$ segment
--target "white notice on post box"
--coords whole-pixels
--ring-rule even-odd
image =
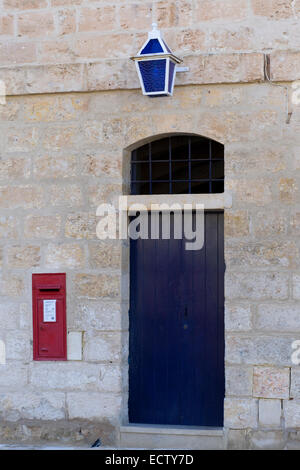
[[[46,322],[56,322],[56,300],[43,300],[43,321]]]

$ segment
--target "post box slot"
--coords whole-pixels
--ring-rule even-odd
[[[38,290],[43,291],[59,291],[61,288],[61,286],[38,286]]]

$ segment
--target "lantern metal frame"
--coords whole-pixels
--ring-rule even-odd
[[[172,96],[173,94],[174,87],[177,69],[177,64],[182,63],[182,60],[172,53],[170,49],[166,44],[162,37],[161,32],[157,29],[157,25],[153,22],[152,27],[153,27],[152,31],[148,33],[148,38],[145,42],[136,56],[130,58],[135,62],[137,71],[141,85],[142,89],[144,95],[151,96]],[[160,91],[156,91],[150,92],[145,90],[145,85],[141,70],[140,69],[139,62],[159,61],[162,60],[166,61],[164,89]],[[151,40],[153,39],[158,41],[162,51],[158,52],[147,53],[143,53],[143,51]],[[172,83],[169,83],[170,75],[170,67],[171,63],[174,64],[174,70],[172,79]]]

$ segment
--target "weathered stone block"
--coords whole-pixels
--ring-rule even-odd
[[[278,267],[290,267],[297,266],[297,262],[299,262],[299,251],[295,242],[289,241],[270,241],[261,243],[255,242],[241,243],[233,242],[235,243],[226,242],[226,265],[232,269],[238,267],[249,269],[249,267],[267,267],[271,266]]]
[[[271,299],[280,300],[284,300],[288,298],[289,291],[288,287],[289,279],[289,275],[285,273],[273,273],[257,272],[255,273],[250,272],[246,273],[227,273],[225,277],[226,291],[226,295],[227,299],[256,300],[266,300]]]
[[[89,264],[91,268],[107,268],[116,269],[120,268],[121,264],[121,243],[119,240],[113,241],[99,241],[94,244],[89,243]]]
[[[82,58],[98,59],[99,57],[108,59],[116,58],[129,57],[132,51],[133,34],[125,33],[121,34],[111,33],[112,34],[101,35],[101,41],[99,41],[99,37],[88,37],[84,39],[79,38],[75,41],[74,50],[76,55]]]
[[[88,333],[85,335],[84,356],[85,361],[94,361],[101,362],[108,361],[113,362],[120,361],[122,353],[122,338],[120,333],[113,332],[111,333],[99,332],[101,333]]]
[[[252,329],[252,317],[251,308],[249,305],[237,304],[238,305],[226,303],[225,312],[225,327],[227,331],[247,331]]]
[[[46,249],[46,259],[45,261],[46,265],[52,268],[66,268],[64,267],[73,268],[80,267],[84,266],[85,258],[84,247],[78,244],[70,243],[65,243],[61,244],[49,244]]]
[[[279,427],[281,422],[281,400],[259,400],[259,423],[261,426],[274,427]]]
[[[292,211],[292,215],[290,221],[290,225],[292,229],[292,233],[294,233],[298,234],[300,229],[300,212],[298,212],[297,210],[293,213]]]
[[[51,0],[51,4],[53,7],[58,6],[66,6],[75,5],[79,5],[84,1],[82,0]]]
[[[4,104],[0,104],[0,121],[13,121],[17,120],[19,115],[20,109],[20,103],[8,97],[6,97],[6,103]],[[6,92],[8,91],[7,88],[8,83],[6,86]]]
[[[299,197],[298,194],[298,187],[295,179],[293,178],[281,178],[279,182],[279,191],[280,199],[282,202],[289,203],[296,202],[297,198]]]
[[[18,36],[24,36],[33,37],[42,36],[46,36],[54,32],[54,21],[52,13],[49,10],[44,12],[37,12],[23,13],[18,16],[17,24],[18,28]]]
[[[286,439],[285,435],[283,431],[262,431],[251,431],[248,433],[249,449],[260,450],[279,450],[284,448],[286,443]]]
[[[8,215],[6,216],[2,215],[4,216],[0,216],[0,238],[10,238],[14,239],[17,238],[18,233],[17,224],[17,220],[15,217]]]
[[[105,176],[117,178],[121,178],[121,159],[111,156],[106,157],[106,156],[99,154],[89,153],[83,156],[82,166],[83,174],[90,176],[94,176],[98,177],[101,176]]]
[[[14,67],[11,63],[12,67],[10,68],[3,67],[0,71],[0,79],[3,80],[6,85],[6,93],[12,95],[21,93],[25,91],[25,87],[24,85],[26,78],[26,71],[24,67]],[[3,112],[4,108],[8,109],[10,108],[6,108],[6,105],[1,105],[1,115]],[[35,49],[33,49],[33,50],[35,54]],[[4,114],[6,114],[6,110],[5,112]],[[3,56],[3,50],[2,53]]]
[[[57,13],[58,27],[58,31],[60,35],[70,34],[76,32],[76,10],[65,9],[63,10],[59,10]]]
[[[71,121],[84,115],[84,113],[88,110],[90,98],[88,95],[83,95],[81,94],[77,96],[73,94],[63,95],[49,94],[51,95],[35,95],[28,98],[30,99],[25,99],[24,106],[24,120],[32,122],[57,122]],[[50,44],[47,42],[43,44]]]
[[[117,330],[126,329],[128,325],[128,314],[123,316],[121,312],[121,307],[120,303],[108,301],[89,301],[91,300],[84,301],[80,300],[75,302],[72,318],[69,319],[70,326],[75,329],[86,330],[92,329],[97,330],[113,331]]]
[[[120,414],[122,400],[120,395],[97,393],[91,393],[87,394],[82,392],[72,393],[67,393],[67,401],[68,411],[70,419],[79,418],[97,421],[105,419],[115,422]]]
[[[5,364],[0,364],[1,384],[1,390],[3,391],[7,389],[19,391],[20,387],[25,387],[27,384],[28,369],[27,365],[10,361]]]
[[[152,5],[150,2],[146,3],[137,3],[130,5],[122,5],[120,9],[120,23],[122,29],[132,29],[136,30],[143,29],[147,29],[149,24],[151,23],[152,13]]]
[[[61,217],[57,215],[37,216],[33,216],[26,217],[24,225],[24,233],[26,238],[43,238],[48,239],[55,238],[59,237],[60,233],[61,225]]]
[[[209,50],[215,52],[231,51],[229,52],[243,51],[252,48],[256,41],[255,33],[255,29],[248,26],[244,26],[231,24],[229,29],[228,26],[223,29],[221,25],[218,29],[212,32],[209,37]]]
[[[81,8],[80,13],[78,27],[78,32],[89,31],[110,31],[115,30],[117,25],[116,22],[116,7],[113,5],[108,5],[95,8]],[[122,15],[122,9],[121,11],[121,17]]]
[[[283,406],[285,422],[285,427],[288,428],[299,428],[300,426],[300,402],[298,401],[293,400],[291,401],[285,401],[283,402]]]
[[[86,64],[85,72],[86,86],[88,90],[101,90],[117,88],[123,88],[136,89],[139,87],[139,83],[134,64],[129,63],[129,61],[124,59],[119,61],[115,59],[99,63],[92,63]]]
[[[240,238],[249,235],[249,217],[247,211],[225,211],[225,236],[229,238],[233,237]]]
[[[0,208],[9,209],[23,208],[25,209],[36,208],[40,208],[44,206],[45,202],[43,195],[42,188],[39,186],[31,186],[4,186],[0,187]]]
[[[160,1],[153,5],[155,10],[158,26],[160,28],[171,28],[178,24],[179,17],[176,10],[176,6],[173,2],[167,1]]]
[[[32,356],[32,350],[30,342],[32,337],[30,331],[12,330],[14,331],[8,330],[6,336],[6,355],[7,359],[20,360],[24,362],[31,360]]]
[[[245,336],[241,337],[234,335],[227,335],[225,353],[226,351],[226,359],[229,363],[236,364],[270,365],[283,366],[291,366],[291,355],[293,351],[291,347],[292,342],[297,339],[297,337],[271,336]]]
[[[266,178],[262,179],[261,177],[251,178],[248,177],[244,179],[241,178],[232,180],[233,181],[227,181],[227,185],[228,189],[231,189],[233,193],[233,197],[236,197],[238,201],[242,203],[247,204],[258,206],[264,206],[268,204],[272,201],[271,181]],[[250,129],[245,132],[249,133]]]
[[[253,394],[255,397],[270,398],[278,398],[285,399],[289,398],[290,370],[287,368],[282,369],[271,367],[255,367],[253,375]]]
[[[2,300],[0,308],[0,321],[1,329],[16,329],[19,327],[20,315],[20,308],[19,304],[15,303],[4,303]]]
[[[297,400],[300,400],[300,370],[296,367],[292,367],[291,370],[291,382],[290,397]]]
[[[296,300],[300,300],[300,274],[293,274],[293,298]]]
[[[82,79],[83,64],[67,64],[38,66],[37,66],[26,69],[26,93],[44,93],[51,88],[51,92],[55,92],[82,91],[83,88]],[[45,137],[44,144],[46,148],[51,148],[51,141],[53,145],[53,150],[62,148],[65,142],[65,146],[75,137],[70,130],[61,135],[62,128],[62,124],[53,130],[48,129]],[[21,86],[19,85],[18,89],[20,90]]]
[[[239,20],[245,19],[248,13],[248,6],[246,0],[205,0],[196,4],[196,17],[198,21],[203,21],[226,20],[230,21]]]
[[[29,160],[19,157],[16,158],[13,157],[9,158],[0,160],[0,179],[27,178],[30,174],[30,164]]]
[[[64,183],[64,185],[51,185],[49,188],[49,198],[51,206],[63,207],[61,206],[67,207],[71,207],[76,208],[74,207],[82,206],[83,202],[83,196],[82,191],[79,185],[75,184],[70,184]]]
[[[58,39],[50,39],[46,41],[41,42],[39,50],[39,60],[40,64],[45,64],[45,71],[49,70],[49,63],[54,65],[58,63],[67,64],[76,61],[76,57],[73,51],[68,37],[65,39],[61,37]],[[74,17],[62,15],[58,11],[58,19],[59,29],[62,35],[67,33],[62,32],[72,29],[75,25],[71,23],[76,19]],[[70,10],[68,10],[68,15],[70,15]],[[73,88],[71,91],[75,90]],[[67,84],[65,81],[65,85]]]
[[[65,394],[56,392],[45,393],[27,392],[21,391],[23,392],[11,392],[8,394],[0,394],[0,415],[3,420],[12,421],[16,421],[20,419],[33,419],[50,420],[65,419]]]
[[[27,420],[9,421],[2,422],[0,429],[0,437],[2,443],[13,444],[16,442],[32,447],[33,442],[48,449],[53,449],[53,444],[56,443],[56,446],[61,447],[61,443],[64,442],[66,447],[76,448],[78,445],[87,448],[101,436],[101,441],[104,446],[116,446],[117,442],[116,437],[116,427],[104,420],[104,422],[92,422],[89,420],[66,420],[64,419],[48,421],[42,420]]]
[[[78,274],[75,278],[75,282],[74,289],[78,297],[96,298],[105,297],[116,298],[120,296],[120,277],[115,275],[111,275],[101,274],[97,275],[89,274]]]
[[[246,430],[241,430],[229,429],[228,432],[228,440],[227,449],[230,450],[246,450],[248,446],[247,443],[247,434]]]
[[[77,214],[72,214],[67,217],[65,229],[65,235],[67,238],[86,239],[96,239],[96,231],[97,219],[95,213],[75,213]]]
[[[39,137],[37,128],[33,127],[16,126],[15,124],[11,124],[7,131],[7,152],[29,152],[33,150],[37,146]]]
[[[264,239],[281,236],[286,234],[289,224],[289,220],[287,216],[286,211],[272,209],[272,211],[268,210],[260,211],[255,213],[255,217],[251,217],[251,223],[252,229],[254,236],[258,239]]]
[[[229,177],[239,177],[243,174],[254,176],[261,171],[267,175],[268,172],[275,173],[286,169],[287,165],[286,156],[284,150],[280,148],[264,148],[260,146],[256,148],[251,147],[250,149],[237,143],[227,144],[225,149],[226,153],[225,161],[227,158],[226,167],[226,172]],[[243,101],[240,97],[240,106],[243,106],[245,100],[252,100],[256,106],[264,102],[266,106],[272,101],[273,102],[277,98],[275,97],[266,95],[261,88],[254,95],[249,88],[249,94],[242,94]],[[222,91],[217,89],[214,91],[222,97],[220,104],[223,104],[224,98],[226,101],[226,96],[223,96]],[[268,216],[274,215],[265,210],[264,213]],[[260,103],[256,103],[256,99],[260,101]],[[210,99],[213,101],[213,94]]]
[[[32,363],[30,367],[30,384],[35,387],[41,390],[48,390],[83,391],[99,391],[120,392],[121,388],[121,369],[119,365],[101,364],[90,364],[83,362],[67,362],[65,363],[45,363],[41,365],[40,363]]]
[[[299,305],[296,303],[292,304],[290,303],[285,303],[281,305],[279,304],[263,304],[259,305],[257,310],[257,314],[255,318],[255,324],[257,329],[265,330],[269,331],[279,331],[283,332],[287,331],[292,332],[300,331],[299,318]]]
[[[23,295],[24,293],[24,281],[22,276],[19,276],[6,271],[1,277],[0,282],[0,292],[2,296],[19,297]]]
[[[266,0],[262,1],[258,0],[251,0],[252,8],[255,15],[260,16],[267,17],[271,19],[276,19],[276,20],[289,18],[293,16],[293,8],[291,2],[287,0]]]
[[[64,126],[62,123],[60,125],[56,124],[48,128],[46,133],[43,138],[43,147],[49,151],[62,151],[68,147],[74,148],[76,146],[76,142],[79,137],[79,130],[76,124],[69,124]],[[71,155],[66,157],[66,160],[62,157],[64,156],[60,154],[61,155],[56,155],[57,159],[52,156],[46,155],[42,161],[46,167],[50,165],[50,169],[52,169],[52,165],[57,165],[57,171],[63,171],[64,167],[66,167],[66,161],[70,164],[73,169],[75,164],[75,157]],[[55,176],[53,169],[53,174]]]
[[[216,54],[200,55],[194,56],[192,55],[185,57],[185,65],[190,67],[190,73],[181,79],[181,84],[195,84],[224,83],[241,83],[262,80],[264,76],[264,67],[263,54],[257,53],[246,54],[242,53],[234,53],[230,54]]]
[[[79,361],[83,360],[82,359],[82,332],[74,331],[68,331],[67,340],[67,354],[68,360]]]
[[[32,331],[33,326],[32,317],[32,309],[31,304],[27,303],[21,303],[20,306],[20,328],[23,330],[28,330]]]
[[[257,406],[257,401],[252,399],[225,398],[224,411],[224,423],[226,427],[233,428],[237,429],[252,428],[257,426],[258,411]]]
[[[40,155],[34,159],[34,166],[33,170],[36,177],[43,178],[68,178],[76,176],[76,169],[77,161],[75,155],[70,155],[54,154],[44,154]]]
[[[30,9],[46,8],[47,6],[47,1],[45,0],[4,0],[4,8],[8,9],[17,10],[25,10]]]
[[[171,30],[166,33],[165,38],[168,44],[172,44],[174,49],[179,54],[183,54],[195,52],[198,52],[205,49],[205,41],[206,37],[204,32],[198,29],[197,30],[191,29]]]
[[[0,55],[1,65],[3,66],[5,65],[10,66],[14,65],[16,67],[22,64],[27,64],[35,62],[37,59],[36,45],[31,43],[19,42],[18,43],[12,42],[7,42],[1,47],[0,51]],[[22,75],[23,75],[22,71],[15,69],[11,74],[14,80],[15,84],[14,90],[24,91],[24,82],[22,86],[20,80]],[[4,71],[5,83],[8,78]],[[8,88],[12,85],[8,84]],[[17,86],[16,81],[18,84]]]
[[[176,24],[179,27],[186,27],[193,24],[193,4],[188,0],[179,0],[179,2],[175,6],[173,2],[172,1],[169,5],[168,3],[163,1],[159,4],[166,7],[164,8],[169,11],[170,11],[171,8],[176,6]]]
[[[25,268],[36,267],[40,265],[41,256],[40,253],[40,246],[10,246],[7,251],[7,260],[8,266],[12,267],[21,268]]]
[[[247,367],[235,366],[228,366],[228,364],[225,368],[226,380],[226,396],[252,396],[252,392],[253,372],[252,368]]]

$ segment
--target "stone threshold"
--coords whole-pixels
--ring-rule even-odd
[[[200,427],[190,426],[178,426],[158,425],[136,424],[128,424],[120,427],[120,433],[148,434],[169,435],[192,436],[211,436],[215,437],[219,436],[223,438],[224,432],[223,428]]]

